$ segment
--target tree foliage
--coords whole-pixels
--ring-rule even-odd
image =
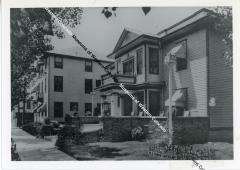
[[[22,99],[26,96],[24,90],[26,86],[32,79],[35,75],[36,71],[36,67],[32,64],[37,60],[37,57],[42,56],[44,51],[53,49],[53,47],[50,42],[51,42],[51,35],[55,35],[60,38],[64,38],[64,34],[59,27],[45,10],[44,8],[12,8],[10,11],[10,26],[11,30],[10,34],[11,42],[11,92],[11,98],[12,106],[18,103],[18,99]],[[83,12],[82,8],[49,8],[52,12],[62,19],[63,23],[71,27],[75,27],[76,25],[80,24],[81,17]]]
[[[217,7],[213,9],[217,17],[214,20],[214,28],[222,37],[222,41],[224,42],[226,49],[225,47],[225,51],[223,54],[224,59],[227,65],[232,66],[233,62],[233,49],[232,30],[232,8],[230,7]]]

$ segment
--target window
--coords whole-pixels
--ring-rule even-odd
[[[55,118],[59,118],[63,117],[63,102],[54,102],[54,116]]]
[[[85,92],[86,94],[90,94],[92,91],[92,79],[85,79]]]
[[[101,104],[99,103],[97,103],[97,105],[94,110],[94,116],[100,116],[101,114]]]
[[[96,80],[96,87],[102,86],[101,85],[101,80]]]
[[[92,61],[88,60],[85,60],[85,71],[88,72],[92,72]]]
[[[184,40],[176,44],[182,44],[182,48],[177,52],[176,57],[176,70],[179,71],[186,69],[187,69],[187,40]]]
[[[160,92],[158,91],[149,91],[149,111],[152,115],[153,116],[159,116],[160,112]]]
[[[152,74],[158,74],[159,72],[159,60],[158,49],[156,48],[149,48],[149,73]]]
[[[54,91],[57,92],[63,92],[63,76],[54,76]]]
[[[27,101],[27,109],[31,109],[31,101]]]
[[[120,74],[121,72],[121,60],[117,60],[117,74]]]
[[[85,114],[86,116],[90,116],[91,115],[92,107],[92,103],[85,103]]]
[[[63,58],[61,57],[55,56],[54,59],[54,67],[57,68],[63,68]]]
[[[142,60],[143,62],[142,57],[142,49],[138,49],[140,50],[137,50],[137,74],[142,74],[142,71],[143,64]]]
[[[133,75],[134,71],[134,60],[133,59],[128,61],[127,61],[123,63],[123,74],[128,75]]]
[[[70,102],[70,111],[78,111],[78,103],[76,102]]]

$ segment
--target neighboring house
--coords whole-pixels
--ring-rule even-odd
[[[233,125],[233,79],[232,68],[226,64],[222,54],[224,49],[224,44],[220,36],[217,32],[212,30],[212,24],[215,17],[213,13],[203,8],[187,18],[164,30],[154,35],[130,29],[124,29],[113,51],[108,57],[115,60],[112,66],[112,72],[118,79],[118,83],[114,83],[110,76],[106,75],[102,75],[102,86],[95,89],[102,95],[102,115],[110,115],[114,117],[123,116],[144,116],[141,110],[120,88],[118,84],[123,83],[125,87],[140,101],[153,116],[167,116],[169,103],[168,94],[168,67],[164,62],[164,57],[175,50],[176,56],[176,63],[174,67],[172,78],[173,82],[173,98],[174,116],[205,117],[209,117],[209,127],[211,132],[209,138],[215,138],[220,134],[224,135],[223,138],[227,136],[231,138]],[[223,129],[227,133],[223,133]]]
[[[33,118],[32,107],[31,103],[28,99],[25,104],[25,110],[24,107],[24,103],[23,101],[19,101],[19,103],[17,105],[13,106],[11,113],[12,111],[12,118],[15,122],[15,125],[19,127],[20,126],[23,124],[30,123],[28,122],[33,122],[34,116]]]
[[[101,85],[101,79],[100,75],[104,74],[104,70],[95,62],[79,47],[75,47],[75,48],[59,50],[54,50],[46,52],[40,60],[38,64],[38,68],[39,72],[37,77],[35,81],[30,85],[31,88],[29,97],[33,104],[33,108],[34,118],[36,122],[41,122],[47,117],[52,120],[63,121],[65,113],[66,114],[74,115],[75,112],[80,116],[89,116],[93,115],[95,116],[100,115],[101,106],[100,103],[100,97],[96,94],[92,93],[93,89]],[[99,56],[95,53],[95,54],[104,65],[109,65],[112,60],[105,57]]]

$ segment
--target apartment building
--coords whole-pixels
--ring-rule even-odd
[[[221,132],[226,129],[225,136],[232,136],[233,120],[233,79],[232,68],[227,65],[222,55],[224,48],[224,44],[220,35],[212,29],[215,16],[210,10],[202,9],[192,15],[168,28],[156,34],[151,34],[128,28],[124,29],[113,51],[108,57],[115,60],[112,66],[112,73],[115,74],[119,82],[115,84],[109,75],[102,75],[102,85],[95,89],[101,94],[103,102],[102,115],[115,117],[128,116],[144,116],[144,114],[139,106],[137,106],[120,88],[118,84],[123,83],[125,87],[138,99],[153,116],[168,117],[168,112],[169,100],[168,95],[169,87],[168,83],[169,75],[169,69],[164,60],[169,55],[174,55],[176,58],[172,75],[172,104],[174,108],[173,116],[190,117],[208,117],[210,131],[215,132]]]
[[[104,74],[104,70],[96,63],[79,47],[75,47],[73,48],[58,50],[54,50],[46,52],[43,57],[42,56],[38,63],[38,67],[39,73],[35,80],[31,83],[29,91],[30,93],[28,101],[32,103],[33,107],[32,111],[34,114],[34,121],[39,122],[43,121],[47,116],[52,120],[63,121],[65,113],[72,115],[76,114],[79,116],[96,116],[100,114],[101,107],[99,95],[94,93],[93,89],[101,85],[101,75]],[[98,56],[95,52],[95,54],[104,65],[109,65],[112,60],[102,56]]]

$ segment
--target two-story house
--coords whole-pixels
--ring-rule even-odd
[[[102,86],[95,89],[100,93],[102,100],[102,115],[106,115],[115,117],[122,116],[145,116],[141,109],[133,102],[131,98],[124,93],[119,86],[121,82],[145,107],[153,116],[168,117],[168,107],[169,105],[168,92],[169,67],[164,62],[165,57],[170,53],[174,52],[176,59],[173,69],[172,79],[173,83],[172,88],[173,92],[172,99],[172,104],[174,108],[174,116],[205,117],[209,117],[209,127],[211,131],[210,136],[218,136],[223,131],[225,131],[224,136],[232,138],[233,116],[233,81],[232,68],[226,64],[222,54],[225,46],[219,33],[213,30],[212,22],[215,17],[214,13],[205,9],[201,9],[192,15],[164,30],[154,35],[130,29],[124,29],[113,51],[108,57],[116,61],[112,65],[112,72],[118,79],[119,83],[116,83],[107,75],[102,75]]]
[[[34,120],[38,122],[43,120],[48,117],[52,120],[63,121],[65,113],[72,115],[77,114],[77,116],[96,116],[100,115],[101,106],[100,103],[100,97],[92,91],[93,89],[101,85],[101,76],[104,72],[100,66],[96,63],[79,47],[73,47],[73,48],[58,50],[54,50],[46,52],[38,64],[39,73],[35,81],[31,86],[31,93],[29,100],[33,105]],[[104,65],[108,65],[112,63],[111,59],[98,55],[96,52],[95,54]]]

